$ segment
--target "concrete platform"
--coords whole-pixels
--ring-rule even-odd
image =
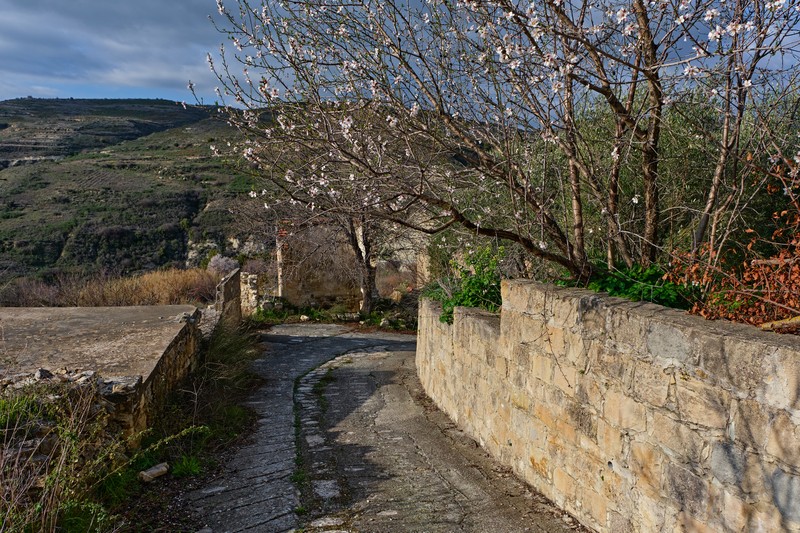
[[[185,315],[194,316],[196,307],[188,305],[167,306],[75,308],[0,308],[0,377],[21,373],[27,373],[43,367],[52,371],[64,368],[96,371],[105,377],[130,376],[142,376],[146,382],[175,340],[180,337],[186,324]]]

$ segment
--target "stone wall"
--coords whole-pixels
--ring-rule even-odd
[[[231,323],[235,324],[241,321],[242,314],[241,295],[241,272],[239,268],[224,277],[217,286],[216,291],[215,307],[221,323]]]
[[[748,326],[709,321],[651,304],[608,298],[588,291],[558,289],[527,280],[504,281],[501,317],[472,309],[457,308],[453,325],[441,324],[437,304],[421,302],[417,359],[418,373],[427,392],[449,416],[492,454],[554,502],[596,531],[617,533],[663,531],[800,531],[800,345],[799,338],[765,333]]]
[[[259,275],[245,272],[240,272],[240,286],[241,316],[248,316],[254,313],[258,308],[260,295],[265,293],[259,289]]]
[[[119,420],[124,417],[123,427],[133,433],[137,433],[152,426],[155,418],[163,411],[169,396],[200,364],[200,331],[196,324],[200,319],[200,313],[198,309],[192,314],[183,318],[184,326],[172,340],[149,375],[136,378],[136,385],[118,406],[114,418]]]

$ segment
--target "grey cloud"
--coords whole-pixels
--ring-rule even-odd
[[[129,87],[139,89],[168,89],[176,94],[184,90],[190,78],[202,89],[211,91],[214,81],[205,63],[205,52],[214,52],[223,38],[208,20],[208,15],[216,11],[215,0],[74,0],[67,2],[60,0],[0,0],[0,85],[0,99],[35,93],[35,87],[40,86],[50,91],[55,87],[62,86],[69,90],[70,85],[108,85],[109,89]],[[27,87],[28,91],[18,92],[20,87]]]

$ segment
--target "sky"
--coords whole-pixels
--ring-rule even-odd
[[[48,98],[161,98],[192,103],[196,101],[186,86],[191,79],[204,103],[213,103],[215,99],[213,89],[217,84],[206,62],[206,53],[215,55],[224,39],[207,17],[218,13],[215,0],[0,0],[0,100],[29,96]]]

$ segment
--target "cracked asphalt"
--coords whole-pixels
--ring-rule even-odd
[[[293,531],[316,532],[561,532],[581,530],[576,522],[516,478],[449,421],[425,395],[416,376],[414,364],[415,336],[379,332],[359,333],[340,325],[293,324],[277,326],[264,335],[265,351],[255,368],[267,381],[248,403],[259,415],[258,427],[250,442],[239,449],[218,478],[187,496],[190,505],[206,524],[205,533],[244,531],[273,532]]]

